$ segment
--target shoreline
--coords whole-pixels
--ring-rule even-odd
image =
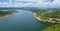
[[[7,17],[12,16],[12,14],[8,14],[10,15],[6,15],[1,17],[0,18],[4,18]]]
[[[39,15],[37,18],[36,14],[33,14],[34,17],[38,20],[42,22],[46,22],[53,23],[60,24],[59,20],[58,22],[53,20],[52,22],[52,20],[48,20],[40,18]]]

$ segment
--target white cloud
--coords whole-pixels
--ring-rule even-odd
[[[60,7],[60,0],[56,0],[52,2],[44,2],[44,0],[15,0],[18,1],[32,1],[28,3],[21,3],[17,4],[19,3],[13,4],[8,4],[4,7],[8,6],[6,7],[29,7],[27,6],[33,7],[37,7],[48,8],[48,7],[52,8],[56,8]],[[34,3],[35,2],[37,3]],[[0,2],[0,4],[1,4],[1,3]]]
[[[56,8],[60,7],[60,0],[56,0],[51,3],[49,3],[49,6],[52,7]]]
[[[35,3],[35,6],[47,8],[56,8],[60,7],[60,0],[56,0],[52,2],[45,2],[42,0],[40,1],[38,1],[36,5]]]

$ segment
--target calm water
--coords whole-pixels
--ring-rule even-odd
[[[33,12],[29,11],[21,10],[16,10],[19,12],[15,13],[13,14],[15,15],[5,18],[0,18],[0,31],[40,31],[48,26],[52,25],[49,23],[43,23],[35,19],[33,15]]]

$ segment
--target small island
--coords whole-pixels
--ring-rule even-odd
[[[56,23],[60,23],[60,10],[37,10],[32,12],[34,12],[34,14],[33,14],[36,19],[40,21],[45,22]]]

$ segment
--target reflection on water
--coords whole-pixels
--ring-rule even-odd
[[[14,12],[18,12],[15,10],[0,10],[0,18],[4,18],[7,17],[12,16]]]

